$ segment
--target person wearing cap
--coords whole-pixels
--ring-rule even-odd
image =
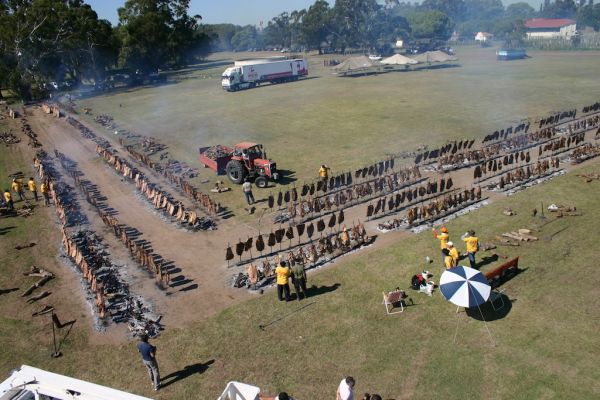
[[[458,266],[459,255],[458,250],[453,246],[453,242],[452,241],[448,241],[447,243],[447,247],[449,252],[449,255],[453,258],[455,267],[457,264]]]
[[[444,264],[446,268],[447,270],[456,266],[456,263],[454,259],[450,254],[448,249],[446,248],[447,249],[442,249],[442,254],[444,254]]]
[[[5,201],[7,205],[8,210],[11,211],[14,209],[14,205],[13,203],[12,196],[8,188],[4,190],[3,196]]]
[[[475,256],[479,248],[479,239],[475,235],[475,231],[471,230],[464,234],[461,238],[466,244],[466,249],[470,263],[471,268],[476,268],[477,266]]]
[[[38,199],[37,188],[36,183],[33,177],[30,177],[30,178],[27,184],[30,192],[32,192],[35,200],[37,203]]]
[[[439,240],[440,240],[440,249],[443,250],[447,248],[447,243],[449,240],[449,236],[448,229],[444,226],[442,226],[440,230],[440,231],[439,235],[435,229],[436,228],[432,228],[432,233],[434,237],[435,238]],[[445,256],[442,252],[442,261],[445,266]]]
[[[319,170],[319,177],[321,181],[326,181],[328,178],[328,173],[329,167],[327,167],[324,163]]]
[[[11,186],[13,192],[17,193],[21,201],[27,200],[26,199],[23,189],[23,185],[20,179],[13,179]]]

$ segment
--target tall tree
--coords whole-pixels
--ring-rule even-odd
[[[119,31],[122,43],[120,54],[120,64],[144,71],[153,71],[171,65],[179,65],[188,61],[195,56],[194,50],[206,49],[209,37],[199,30],[198,23],[201,19],[200,15],[191,16],[187,14],[189,7],[189,0],[127,0],[122,8],[118,8],[119,20]]]
[[[305,45],[310,48],[318,49],[320,55],[322,51],[322,43],[326,41],[328,36],[331,31],[331,10],[328,3],[323,0],[317,0],[313,5],[309,7],[302,21],[302,37]]]

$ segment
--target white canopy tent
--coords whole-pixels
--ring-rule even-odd
[[[416,64],[419,62],[413,59],[399,54],[395,54],[395,55],[389,57],[382,60],[381,61],[382,64],[395,65],[411,65]]]

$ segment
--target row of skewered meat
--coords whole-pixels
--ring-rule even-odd
[[[21,120],[21,132],[26,135],[29,139],[29,143],[28,141],[29,146],[33,147],[34,148],[40,147],[43,145],[38,141],[37,137],[38,135],[33,131],[26,118],[27,117],[22,117]]]
[[[495,188],[504,189],[509,186],[517,185],[525,181],[529,181],[533,177],[537,177],[545,174],[551,169],[558,169],[560,165],[559,157],[553,157],[548,159],[538,161],[534,164],[520,167],[502,174],[497,181],[491,183],[490,188]]]
[[[187,180],[182,176],[174,172],[167,168],[163,168],[160,164],[153,161],[149,156],[144,153],[136,151],[131,145],[125,146],[123,141],[121,138],[119,141],[133,158],[164,176],[169,182],[179,187],[187,197],[196,201],[202,208],[206,212],[211,215],[217,215],[221,210],[221,205],[213,200],[209,195],[198,190]]]
[[[437,149],[431,150],[426,150],[416,155],[414,163],[417,165],[423,162],[428,162],[428,160],[433,160],[446,154],[455,154],[461,150],[464,149],[464,150],[471,149],[475,141],[474,139],[471,140],[466,139],[458,141],[453,141],[446,144]]]
[[[570,154],[571,164],[577,164],[589,159],[596,157],[600,155],[600,145],[593,145],[589,143],[584,145],[573,150],[574,151]]]
[[[155,209],[161,210],[165,214],[184,224],[193,229],[200,229],[206,226],[205,221],[200,219],[195,211],[186,209],[182,202],[174,200],[171,195],[153,183],[140,171],[133,167],[126,161],[117,156],[112,150],[98,145],[96,148],[96,152],[103,157],[106,162],[122,175],[135,183],[136,188],[151,202]],[[213,222],[210,226],[212,230]]]
[[[315,222],[295,224],[295,227],[291,225],[286,228],[280,228],[265,235],[259,234],[256,238],[250,237],[245,242],[240,240],[235,246],[235,252],[237,256],[241,258],[244,252],[248,252],[250,258],[253,258],[252,254],[253,242],[256,250],[262,254],[265,249],[265,244],[270,247],[270,252],[272,252],[272,248],[279,243],[280,250],[285,237],[288,241],[288,248],[292,247],[292,241],[296,236],[298,241],[297,245],[299,245],[303,236],[312,241],[315,233],[322,233],[327,227],[332,230],[337,226],[343,224],[345,220],[344,210],[340,210],[339,213],[332,213],[326,221],[322,218]],[[235,257],[231,246],[227,246],[225,260],[230,261]],[[266,237],[266,244],[264,237]]]
[[[577,112],[576,108],[572,110],[570,110],[559,112],[545,118],[539,119],[539,128],[541,128],[550,125],[554,125],[558,124],[561,120],[566,119],[572,119],[576,117]]]
[[[438,198],[420,206],[412,207],[407,210],[406,217],[408,225],[412,226],[416,224],[421,224],[430,220],[439,218],[446,215],[457,211],[471,204],[481,200],[481,187],[466,189],[442,196]]]
[[[486,143],[490,141],[505,140],[511,135],[520,133],[522,130],[525,134],[528,132],[530,125],[529,123],[522,122],[513,129],[512,126],[508,128],[494,131],[494,133],[486,135],[482,141],[482,143]]]
[[[74,180],[77,186],[83,194],[86,199],[95,209],[106,226],[112,229],[115,236],[127,249],[138,264],[149,271],[155,277],[161,288],[168,286],[170,282],[170,276],[167,270],[162,267],[162,263],[163,257],[153,252],[150,243],[138,241],[129,232],[137,232],[137,230],[129,227],[120,223],[118,219],[111,215],[105,210],[109,208],[103,199],[106,199],[93,184],[86,180],[82,180],[83,173],[75,168],[75,163],[57,150],[55,150],[56,157],[69,176]],[[161,260],[161,262],[155,262],[156,259]]]
[[[241,287],[249,285],[259,285],[264,282],[268,282],[273,277],[276,266],[283,260],[287,261],[289,265],[293,266],[297,263],[301,263],[307,268],[317,265],[320,260],[330,260],[355,249],[365,244],[370,243],[371,239],[368,235],[363,225],[359,223],[354,225],[349,229],[343,228],[342,231],[333,233],[325,236],[321,236],[317,241],[286,252],[285,255],[281,254],[268,259],[268,257],[259,263],[251,263],[246,266],[246,270],[241,279],[236,279],[235,287]]]
[[[269,195],[268,200],[269,208],[273,208],[276,202],[280,208],[284,202],[293,218],[297,215],[303,217],[308,213],[318,213],[322,210],[329,210],[335,207],[343,208],[349,203],[356,199],[360,199],[378,192],[386,190],[391,191],[419,179],[421,175],[419,168],[416,166],[411,168],[406,168],[399,171],[378,177],[365,182],[352,184],[348,187],[320,196],[313,196],[315,193],[315,184],[307,185],[303,185],[300,195],[300,200],[296,188],[283,192],[279,192],[276,200],[273,195]]]
[[[387,211],[391,212],[396,209],[405,207],[405,201],[407,206],[414,202],[418,202],[423,201],[425,196],[435,195],[439,192],[442,193],[452,188],[454,184],[452,178],[448,177],[449,178],[442,178],[438,181],[429,181],[416,187],[410,187],[398,192],[395,195],[390,193],[389,197],[385,196],[380,198],[373,204],[367,205],[366,215],[368,219],[380,213],[385,213],[387,206]]]
[[[80,131],[81,136],[94,142],[98,145],[108,148],[112,145],[105,139],[96,135],[93,131],[76,119],[68,115],[67,121],[70,125]]]

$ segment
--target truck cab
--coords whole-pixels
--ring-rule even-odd
[[[226,69],[222,75],[222,86],[224,90],[231,91],[236,91],[242,89],[246,89],[257,85],[253,82],[247,82],[245,81],[242,68],[234,66]]]

